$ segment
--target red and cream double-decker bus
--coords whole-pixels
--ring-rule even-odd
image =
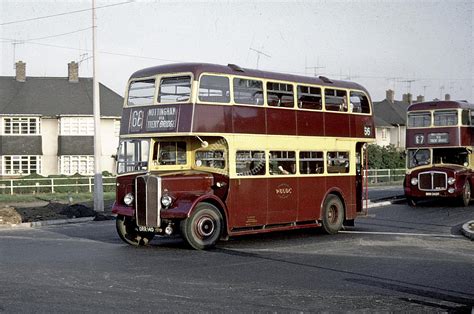
[[[415,206],[420,199],[446,198],[458,199],[460,204],[467,206],[471,199],[471,194],[474,159],[472,152],[474,144],[474,105],[465,102],[451,101],[435,101],[413,104],[408,108],[406,141],[407,153],[407,172],[404,183],[405,194],[410,205]]]
[[[362,211],[362,170],[363,146],[374,139],[374,127],[370,97],[362,86],[350,82],[334,81],[324,77],[307,77],[245,69],[233,65],[193,64],[187,63],[158,66],[137,71],[129,80],[124,105],[117,162],[117,195],[113,210],[117,215],[117,231],[124,241],[133,245],[145,245],[156,235],[171,235],[179,233],[192,248],[201,249],[212,247],[219,238],[255,233],[322,226],[327,233],[337,233],[345,223],[352,224],[358,213]]]

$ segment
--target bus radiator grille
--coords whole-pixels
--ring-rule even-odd
[[[161,205],[159,201],[161,193],[161,178],[155,176],[145,175],[136,177],[136,217],[138,226],[155,227],[160,227],[161,223],[160,218]]]
[[[447,181],[446,177],[446,173],[440,172],[424,172],[419,174],[419,179],[418,177],[419,185],[419,189],[421,190],[430,191],[434,191],[445,190],[447,186],[446,185]]]

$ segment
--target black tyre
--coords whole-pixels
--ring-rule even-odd
[[[154,238],[154,233],[150,232],[139,232],[137,224],[136,226],[135,218],[133,217],[118,215],[116,219],[116,228],[120,238],[126,243],[135,246],[141,246],[148,245],[150,241]]]
[[[466,207],[469,206],[469,203],[471,199],[471,189],[469,181],[466,180],[465,184],[463,188],[463,192],[461,198],[461,205]]]
[[[418,203],[418,199],[417,199],[413,197],[407,197],[407,204],[412,207],[416,207]]]
[[[181,222],[181,232],[184,239],[192,248],[199,250],[212,248],[220,237],[222,232],[223,220],[222,215],[216,207],[208,203],[199,203],[191,216]]]
[[[335,234],[341,230],[343,224],[344,218],[344,207],[342,202],[338,196],[334,195],[328,195],[323,205],[322,220],[322,226],[324,231],[328,234]]]

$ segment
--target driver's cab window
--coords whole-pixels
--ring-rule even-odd
[[[187,146],[185,141],[160,141],[154,143],[153,149],[152,162],[154,166],[183,166],[187,164]]]

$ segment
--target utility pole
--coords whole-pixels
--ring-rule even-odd
[[[97,31],[95,9],[95,0],[92,0],[92,17],[93,57],[92,55],[93,63],[93,104],[94,126],[94,210],[97,212],[104,212],[103,188],[103,184],[101,168],[101,159],[102,151],[101,147],[100,112],[100,104],[99,83],[97,67],[97,46],[96,39]]]
[[[257,53],[257,63],[256,67],[258,70],[259,66],[260,55],[263,55],[269,58],[271,58],[271,56],[261,51],[250,47],[249,49]]]

